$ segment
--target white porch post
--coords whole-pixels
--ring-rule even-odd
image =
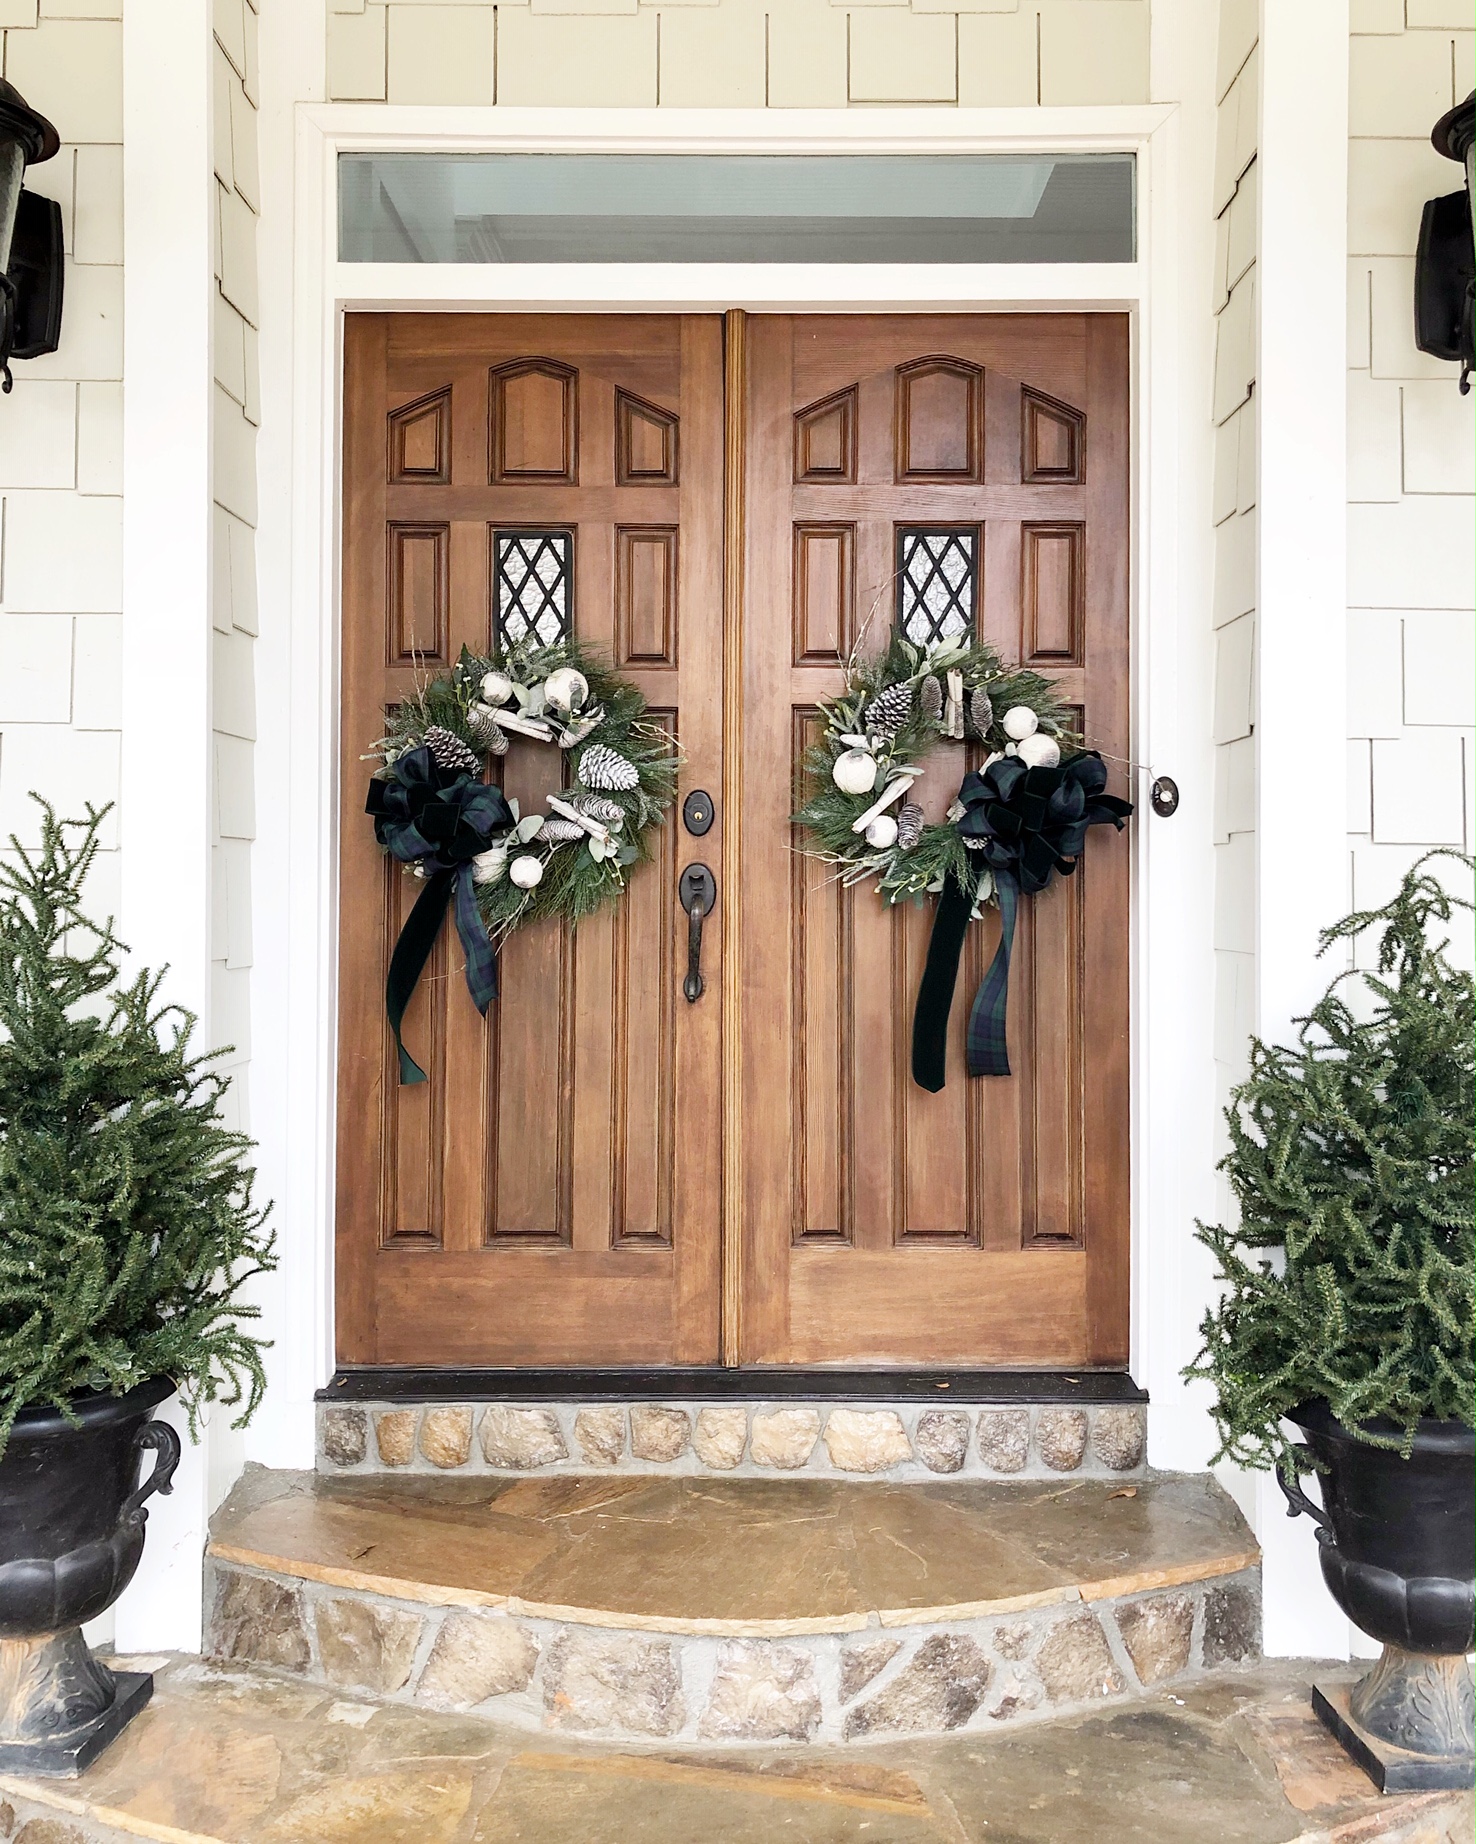
[[[1311,1008],[1336,968],[1316,958],[1317,932],[1347,908],[1348,865],[1341,797],[1320,825],[1309,824],[1302,792],[1315,778],[1342,788],[1345,756],[1346,594],[1346,319],[1349,0],[1261,0],[1258,301],[1259,561],[1257,636],[1257,1030],[1265,1041],[1290,1041],[1293,1018]],[[1264,1554],[1266,1650],[1271,1655],[1347,1656],[1347,1623],[1322,1584],[1310,1521],[1290,1523],[1275,1479],[1258,1481],[1259,1535]]]
[[[213,259],[212,35],[207,0],[153,0],[123,11],[124,143],[124,506],[120,929],[137,962],[170,968],[163,995],[197,1015],[196,1047],[208,1046],[212,806],[210,549]],[[121,1650],[199,1649],[201,1626],[201,1569],[207,1507],[207,1454],[186,1437],[172,1497],[150,1500],[148,1537],[139,1574],[116,1608],[116,1642]]]

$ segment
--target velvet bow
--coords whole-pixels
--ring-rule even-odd
[[[1088,751],[1057,767],[1031,767],[1013,757],[1003,757],[966,776],[960,789],[958,831],[992,871],[1001,913],[1000,943],[972,1004],[966,1039],[967,1065],[970,1075],[1008,1075],[1007,1006],[1009,968],[1019,895],[1044,891],[1054,873],[1073,874],[1091,825],[1110,822],[1120,831],[1133,806],[1104,792],[1108,773],[1098,753]],[[934,1093],[944,1085],[948,1019],[972,900],[952,877],[939,900],[914,1020],[912,1065],[915,1082]]]
[[[386,1008],[396,1042],[401,1083],[419,1083],[427,1078],[400,1041],[403,1016],[454,895],[456,925],[466,958],[466,982],[474,1002],[483,1015],[497,994],[496,956],[477,908],[471,861],[490,846],[493,835],[513,825],[513,816],[500,789],[475,780],[466,772],[441,769],[427,746],[406,751],[384,774],[370,781],[365,811],[374,817],[376,839],[397,861],[422,864],[426,884],[403,927],[390,961],[386,982]]]

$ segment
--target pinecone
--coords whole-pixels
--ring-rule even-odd
[[[543,819],[537,838],[539,842],[556,846],[581,840],[586,836],[584,829],[573,822],[556,816]]]
[[[896,736],[910,718],[913,704],[913,691],[909,683],[897,683],[884,688],[867,706],[863,718],[864,728],[869,735],[890,739]]]
[[[918,803],[908,800],[902,803],[897,816],[897,832],[896,847],[902,851],[909,851],[915,847],[921,835],[925,820],[924,810]]]
[[[612,829],[620,828],[626,816],[624,809],[617,803],[600,794],[582,793],[574,796],[569,804],[588,817]]]
[[[578,779],[587,789],[622,791],[634,789],[639,783],[639,773],[634,764],[606,745],[593,744],[584,749],[580,757],[577,770]]]
[[[486,752],[499,757],[507,754],[510,744],[510,738],[499,726],[487,707],[483,707],[481,712],[474,708],[468,717],[468,727],[476,744]]]
[[[480,770],[480,761],[475,751],[457,735],[442,726],[430,724],[424,732],[423,743],[429,749],[438,767],[447,772],[465,772],[475,774]]]
[[[929,721],[936,724],[941,721],[944,707],[944,695],[942,685],[938,679],[930,675],[922,680],[919,694],[922,713]]]
[[[971,695],[969,703],[970,720],[976,733],[981,739],[986,738],[994,717],[992,701],[987,693],[981,688],[976,688]]]

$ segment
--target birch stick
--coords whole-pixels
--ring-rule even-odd
[[[541,720],[524,718],[500,708],[496,713],[496,721],[501,728],[539,741],[551,741],[553,736],[552,727]]]
[[[606,826],[550,793],[545,797],[548,805],[560,816],[578,825],[591,837],[606,845],[610,843],[610,832]]]
[[[862,834],[874,819],[909,790],[913,782],[921,773],[921,768],[910,768],[897,774],[897,778],[892,781],[876,801],[852,823],[852,832]]]

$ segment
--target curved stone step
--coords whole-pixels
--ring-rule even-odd
[[[980,1727],[1137,1693],[1259,1652],[1259,1551],[1232,1501],[1206,1477],[1162,1474],[1137,1480],[890,1485],[808,1480],[610,1479],[340,1480],[251,1469],[216,1518],[209,1551],[213,1582],[207,1647],[217,1656],[280,1667],[328,1684],[539,1727],[666,1741],[856,1740]]]

